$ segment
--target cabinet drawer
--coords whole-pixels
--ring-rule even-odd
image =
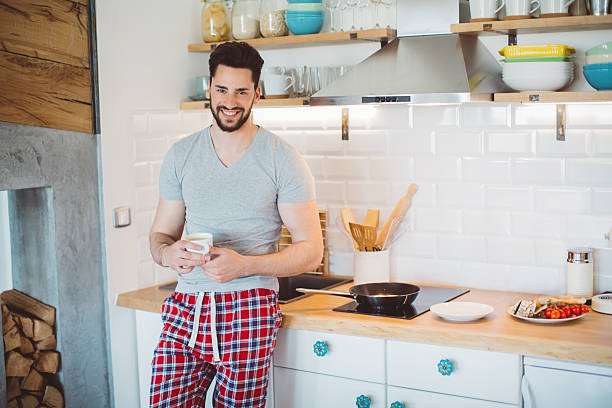
[[[524,374],[523,391],[525,403],[525,408],[537,408],[550,407],[561,408],[566,407],[571,408],[580,407],[599,408],[610,407],[612,403],[612,377],[603,375],[591,374],[547,368],[530,366],[526,365]]]
[[[274,354],[274,366],[289,368],[350,378],[367,381],[384,383],[385,373],[384,340],[366,337],[342,335],[330,333],[288,329],[280,329]],[[314,345],[318,342],[323,343],[328,350],[319,349],[321,356],[315,354]]]
[[[275,407],[280,408],[349,407],[355,407],[357,398],[362,395],[366,396],[371,400],[370,408],[385,408],[385,385],[360,381],[289,369],[274,366],[274,387]]]
[[[469,397],[514,404],[520,404],[520,383],[522,371],[520,356],[513,354],[413,343],[393,341],[389,341],[387,348],[388,381],[390,385]],[[442,375],[438,370],[438,365],[441,360],[450,360],[453,366],[452,372],[448,375]]]
[[[390,407],[392,403],[397,401],[402,403],[405,408],[438,408],[442,407],[465,408],[518,408],[518,405],[514,405],[451,395],[441,394],[431,392],[414,390],[390,386],[388,389],[387,405]]]

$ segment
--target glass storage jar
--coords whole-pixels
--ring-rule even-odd
[[[229,14],[227,9],[223,0],[202,0],[202,24],[203,40],[206,42],[212,42],[225,41],[229,40],[230,29]]]
[[[285,22],[285,16],[288,6],[286,0],[262,0],[260,10],[260,30],[263,37],[275,37],[288,35],[288,29]]]
[[[245,40],[259,37],[259,4],[258,0],[235,0],[232,12],[232,34],[235,40]]]

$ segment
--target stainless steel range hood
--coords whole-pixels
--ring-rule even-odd
[[[459,35],[448,33],[451,24],[459,21],[459,9],[457,0],[432,1],[428,0],[398,0],[397,10],[398,38],[388,44],[356,66],[343,76],[315,94],[310,99],[311,105],[345,105],[369,103],[407,102],[418,103],[454,103],[490,100],[492,93],[508,90],[501,80],[501,68],[493,56],[476,36]],[[416,21],[430,21],[427,32],[413,22]],[[452,16],[441,17],[440,9],[450,11]],[[436,26],[431,24],[431,18],[435,18]],[[419,32],[413,32],[416,26]],[[439,29],[445,26],[445,31]]]

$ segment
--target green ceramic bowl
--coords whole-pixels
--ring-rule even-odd
[[[612,41],[607,42],[594,47],[586,51],[585,55],[587,56],[591,55],[606,54],[612,54]]]

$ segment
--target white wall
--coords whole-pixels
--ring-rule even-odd
[[[392,246],[393,279],[443,283],[484,288],[556,293],[562,291],[565,247],[576,244],[603,245],[603,233],[612,227],[612,105],[568,105],[568,142],[554,142],[554,108],[549,105],[519,105],[498,104],[433,107],[392,106],[350,108],[350,141],[340,141],[340,108],[259,109],[255,114],[256,122],[276,132],[301,150],[316,177],[319,205],[331,210],[330,240],[332,273],[351,274],[353,258],[344,235],[333,224],[340,208],[351,205],[360,218],[367,208],[381,208],[383,220],[411,181],[422,186],[409,213],[404,236]],[[104,0],[97,3],[98,46],[102,127],[102,161],[110,305],[119,293],[174,279],[174,274],[153,265],[148,249],[148,232],[158,196],[157,179],[161,160],[171,143],[211,122],[209,112],[179,111],[178,104],[193,93],[193,78],[207,72],[207,54],[187,54],[186,44],[200,42],[200,1]],[[139,406],[136,352],[137,334],[133,311],[111,306],[111,336],[116,407]],[[357,43],[344,46],[332,45],[261,51],[267,65],[336,65],[357,63],[379,47],[376,43]],[[112,228],[112,208],[125,205],[132,207],[133,225],[120,229]]]

